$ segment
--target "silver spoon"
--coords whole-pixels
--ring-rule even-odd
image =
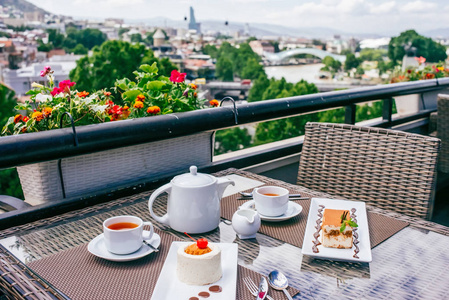
[[[251,192],[239,192],[242,197],[253,197],[253,193]],[[296,197],[301,197],[301,195],[299,194],[289,194],[289,198]]]
[[[277,290],[281,290],[285,293],[286,297],[290,300],[293,300],[291,296],[286,289],[288,286],[288,280],[284,274],[277,270],[273,270],[268,276],[268,279],[269,283],[272,288]]]

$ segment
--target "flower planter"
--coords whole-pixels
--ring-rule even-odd
[[[397,111],[399,115],[408,115],[413,114],[421,110],[426,109],[437,109],[437,95],[441,93],[449,93],[449,89],[444,89],[442,90],[438,90],[421,94],[414,94],[394,97]]]
[[[190,165],[195,165],[199,167],[203,167],[211,163],[212,159],[213,132],[203,132],[197,134],[120,148],[62,159],[61,163],[65,192],[67,197],[84,195],[106,189],[112,190],[118,186],[143,180],[150,180],[169,173],[187,170]],[[25,197],[25,201],[33,205],[64,199],[58,169],[58,160],[21,166],[17,168]]]

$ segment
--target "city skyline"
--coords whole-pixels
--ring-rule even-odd
[[[352,33],[367,33],[381,35],[397,34],[408,29],[415,29],[422,32],[449,27],[449,20],[443,17],[445,13],[449,13],[449,4],[444,0],[415,1],[403,0],[390,1],[386,0],[321,0],[317,1],[307,0],[302,1],[286,0],[275,1],[261,0],[235,0],[209,1],[203,0],[185,1],[178,1],[168,0],[161,2],[146,0],[28,0],[28,1],[54,14],[61,14],[78,18],[121,18],[126,20],[147,19],[162,17],[183,23],[185,17],[189,18],[189,6],[194,8],[197,22],[209,21],[213,20],[244,23],[262,23],[280,25],[295,28],[307,28],[316,27],[331,28]]]

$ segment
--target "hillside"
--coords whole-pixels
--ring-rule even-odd
[[[39,11],[45,14],[48,14],[48,12],[24,0],[0,0],[0,5],[5,6],[12,6],[16,8],[18,10],[25,12],[30,12]]]

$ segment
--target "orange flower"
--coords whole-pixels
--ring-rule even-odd
[[[152,106],[147,109],[147,113],[156,115],[157,114],[161,111],[159,107],[157,106]]]
[[[47,107],[43,109],[43,112],[46,117],[51,115],[52,111],[52,108],[51,107]]]
[[[432,79],[436,76],[434,74],[428,73],[426,75],[427,80],[428,79]]]
[[[85,91],[81,92],[78,92],[77,95],[78,96],[82,98],[83,98],[89,95],[89,93]]]
[[[195,91],[193,95],[195,97],[197,97],[197,93]]]
[[[214,99],[209,102],[211,106],[218,107],[219,105],[219,101],[215,99]]]
[[[143,108],[144,105],[143,102],[139,101],[136,101],[134,105],[134,107],[139,109]]]
[[[137,101],[139,101],[143,102],[145,100],[145,96],[142,94],[141,94],[137,96]]]
[[[107,98],[108,97],[111,95],[111,92],[106,92],[105,90],[104,94]]]
[[[17,114],[16,116],[15,114],[14,121],[15,125],[16,124],[21,121],[22,121],[22,115],[21,114]]]
[[[25,122],[26,123],[29,119],[30,118],[26,116],[24,117],[23,118],[23,122]]]
[[[122,110],[126,111],[127,110],[130,108],[126,105],[124,106],[123,106]]]
[[[192,89],[196,90],[197,89],[197,85],[196,85],[192,83],[188,84],[192,87]]]
[[[21,130],[22,133],[25,133],[27,131],[27,127],[23,127]]]
[[[32,114],[32,118],[36,120],[37,122],[41,121],[44,117],[42,113],[37,111]]]

